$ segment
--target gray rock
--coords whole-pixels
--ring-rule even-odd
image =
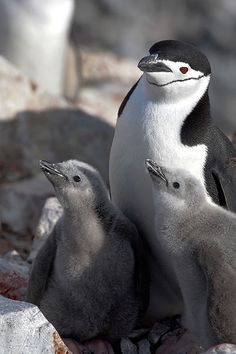
[[[230,344],[221,344],[216,346],[212,348],[211,348],[207,351],[201,354],[235,354],[236,352],[236,345]]]
[[[0,324],[1,322],[0,332],[1,354],[60,354],[72,354],[62,341],[54,327],[49,323],[37,307],[31,304],[23,302],[10,300],[0,296]]]
[[[108,169],[109,153],[113,135],[113,128],[108,124],[95,117],[89,115],[79,110],[71,109],[55,109],[51,110],[38,112],[26,112],[18,114],[13,121],[9,120],[0,122],[0,160],[5,169],[10,171],[9,161],[18,165],[22,171],[23,176],[35,174],[39,172],[38,161],[44,159],[57,162],[73,158],[85,161],[93,165],[99,169],[104,178],[108,181]]]
[[[164,324],[158,322],[156,323],[155,323],[148,335],[148,338],[151,344],[157,344],[157,343],[164,334],[170,331],[170,327]]]
[[[38,163],[40,159],[44,159],[57,162],[73,158],[85,161],[93,165],[99,169],[104,179],[108,182],[108,169],[109,153],[114,131],[113,127],[99,118],[83,112],[68,104],[64,99],[45,94],[31,81],[0,57],[0,189],[0,222],[6,225],[9,230],[23,234],[32,234],[38,222],[43,204],[46,198],[53,195],[53,190],[43,174],[39,175],[40,171]]]
[[[58,198],[51,198],[47,199],[43,208],[41,217],[40,218],[39,223],[37,227],[34,240],[32,246],[30,254],[28,258],[28,263],[32,263],[34,259],[42,245],[53,229],[56,223],[62,214],[63,210],[61,205],[57,199]]]
[[[135,344],[131,342],[132,341],[128,338],[122,338],[121,341],[120,345],[121,351],[122,354],[138,354],[138,350]]]
[[[26,292],[27,285],[29,273],[29,267],[28,263],[23,260],[16,251],[11,251],[4,256],[0,258],[0,295],[13,299],[23,300],[25,296]]]
[[[150,348],[150,344],[148,340],[146,339],[139,341],[138,344],[138,353],[141,354],[151,354]]]
[[[108,169],[109,153],[114,131],[113,127],[109,124],[96,117],[85,113],[75,108],[75,106],[70,106],[61,98],[47,95],[34,86],[31,81],[0,57],[0,74],[1,78],[0,85],[0,165],[1,169],[0,178],[0,182],[5,182],[12,181],[12,176],[17,174],[17,179],[37,174],[39,171],[38,164],[38,160],[42,158],[55,161],[60,161],[72,158],[83,160],[93,165],[99,169],[104,178],[108,181]]]
[[[24,233],[33,233],[38,222],[45,199],[54,193],[51,186],[42,174],[31,178],[23,179],[14,183],[7,183],[0,185],[0,208],[1,222],[8,225],[13,232]]]

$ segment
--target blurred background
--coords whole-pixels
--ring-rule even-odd
[[[137,68],[137,63],[154,42],[165,39],[177,39],[187,41],[199,47],[209,58],[212,68],[212,78],[210,88],[212,114],[217,125],[231,138],[236,130],[236,0],[85,0],[0,0],[0,223],[0,254],[4,255],[14,248],[23,260],[28,257],[30,247],[45,199],[53,193],[49,184],[39,169],[38,164],[39,159],[54,161],[76,158],[91,163],[99,169],[104,178],[108,183],[108,160],[118,108],[124,96],[141,74]]]
[[[235,113],[236,109],[235,101],[236,93],[236,48],[235,44],[236,24],[236,4],[235,0],[166,0],[52,0],[42,3],[36,0],[0,0],[0,53],[10,61],[51,93],[58,94],[64,93],[66,97],[75,100],[80,97],[87,101],[90,97],[88,92],[83,92],[83,88],[109,82],[118,85],[122,80],[128,87],[139,73],[135,72],[136,64],[154,42],[164,39],[178,39],[190,42],[202,49],[209,59],[212,66],[211,98],[213,115],[216,122],[226,133],[231,134],[236,127]],[[116,118],[115,111],[111,111],[109,120],[114,122]],[[132,64],[126,66],[118,60],[132,60]],[[112,92],[123,93],[121,88],[111,87]],[[98,89],[97,95],[101,95]]]

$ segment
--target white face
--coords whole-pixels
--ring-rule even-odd
[[[149,72],[144,72],[143,76],[146,81],[146,88],[149,94],[155,97],[159,96],[163,96],[167,100],[169,99],[174,100],[188,97],[195,93],[198,89],[204,91],[206,90],[209,84],[210,75],[206,76],[200,71],[195,70],[190,67],[187,63],[181,62],[175,62],[168,60],[158,60],[172,70],[171,71]]]

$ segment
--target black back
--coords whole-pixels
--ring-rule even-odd
[[[118,118],[119,118],[123,111],[132,93],[135,89],[137,85],[140,80],[140,78],[132,87],[128,92],[121,104],[118,111]]]
[[[225,206],[226,202],[223,190],[217,173],[213,172],[220,168],[223,172],[228,162],[230,156],[236,156],[236,153],[231,143],[228,139],[212,122],[210,114],[210,107],[208,93],[207,91],[184,122],[181,132],[181,141],[184,145],[191,146],[201,144],[205,144],[207,147],[207,159],[204,172],[205,176],[206,189],[214,202],[221,206]]]

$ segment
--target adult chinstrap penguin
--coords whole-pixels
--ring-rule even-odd
[[[208,59],[198,49],[187,43],[176,41],[161,41],[152,46],[150,50],[150,55],[141,59],[138,66],[143,71],[143,75],[130,91],[122,103],[119,110],[116,128],[110,156],[110,182],[112,199],[137,226],[147,242],[149,250],[149,260],[151,272],[151,294],[149,315],[153,320],[181,313],[183,306],[179,286],[173,270],[158,248],[155,239],[154,220],[155,210],[150,181],[143,166],[143,161],[148,157],[165,166],[185,169],[195,176],[205,189],[209,199],[236,212],[236,152],[230,142],[219,129],[215,127],[211,119],[208,93],[211,71]]]
[[[41,167],[47,177],[54,187],[56,195],[63,208],[63,214],[39,252],[34,262],[29,281],[26,300],[37,305],[46,317],[55,327],[61,336],[76,339],[81,342],[100,336],[111,341],[116,341],[122,336],[127,336],[134,327],[139,325],[147,306],[148,296],[148,279],[145,266],[145,257],[141,241],[134,225],[113,205],[109,199],[107,190],[98,171],[88,164],[74,160],[70,160],[62,163],[52,164],[41,160]]]

